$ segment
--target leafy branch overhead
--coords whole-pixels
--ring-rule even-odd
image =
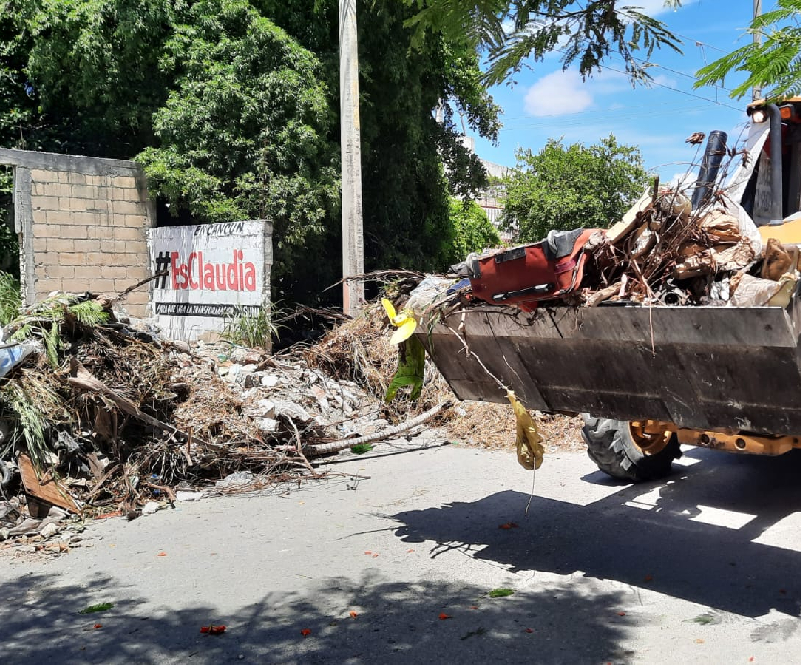
[[[763,40],[761,44],[750,43],[700,69],[697,73],[696,88],[725,82],[726,77],[737,72],[748,73],[746,79],[731,90],[731,97],[740,99],[753,88],[765,88],[765,97],[773,101],[799,95],[801,91],[801,26],[798,19],[801,12],[801,0],[778,0],[776,9],[755,17],[747,31],[751,35],[759,35]]]
[[[635,0],[623,4],[620,0],[591,0],[585,4],[568,0],[404,0],[407,4],[417,7],[420,11],[406,23],[416,29],[416,38],[421,39],[426,30],[443,33],[448,39],[466,39],[476,46],[486,50],[489,67],[484,81],[490,86],[508,80],[524,66],[527,60],[541,61],[547,53],[559,51],[564,70],[576,63],[582,76],[587,77],[600,70],[611,55],[616,54],[623,58],[626,72],[633,81],[647,81],[651,78],[642,62],[657,48],[667,47],[679,52],[680,40],[660,21],[642,12]],[[680,7],[682,0],[665,0],[665,7]]]

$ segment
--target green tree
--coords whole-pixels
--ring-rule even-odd
[[[797,96],[801,91],[801,26],[798,19],[801,14],[801,0],[778,0],[776,9],[753,19],[747,32],[762,36],[762,44],[750,43],[700,69],[697,73],[695,88],[725,82],[725,78],[733,72],[743,72],[748,75],[743,82],[732,89],[730,95],[734,98],[741,98],[754,87],[765,88],[765,96],[772,100]]]
[[[679,39],[659,21],[639,11],[636,0],[621,6],[620,0],[590,0],[581,4],[571,0],[404,0],[407,5],[419,9],[408,23],[416,28],[416,36],[419,40],[428,31],[439,32],[451,40],[466,38],[476,47],[485,49],[489,65],[485,80],[491,85],[506,80],[521,69],[529,58],[539,62],[549,53],[559,50],[564,69],[577,62],[581,74],[586,77],[601,69],[604,61],[613,53],[623,58],[626,71],[634,81],[651,79],[642,63],[656,48],[667,47],[679,52]],[[665,0],[666,7],[680,7],[682,0]]]
[[[289,272],[308,237],[322,234],[337,205],[336,147],[327,139],[333,120],[315,56],[254,9],[246,0],[199,0],[166,43],[159,67],[173,76],[173,87],[164,105],[154,114],[153,129],[159,145],[146,148],[136,159],[143,164],[151,191],[166,198],[175,210],[187,209],[196,222],[216,222],[267,217],[274,223],[281,272]]]
[[[452,232],[452,236],[448,245],[448,254],[443,258],[448,265],[450,265],[463,261],[470,252],[480,252],[486,248],[494,248],[502,245],[497,229],[492,225],[483,209],[474,201],[464,201],[451,197],[449,209],[449,218]]]
[[[504,206],[504,222],[511,231],[516,228],[520,241],[531,242],[543,239],[550,230],[569,230],[577,228],[606,228],[620,219],[635,198],[641,195],[648,179],[638,148],[618,143],[614,136],[610,135],[598,144],[588,147],[577,143],[565,147],[561,140],[550,140],[540,152],[535,154],[529,149],[519,151],[517,169],[507,180],[507,194]]]

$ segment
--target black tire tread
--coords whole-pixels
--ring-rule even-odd
[[[583,414],[585,425],[581,431],[588,448],[588,455],[596,464],[600,470],[615,478],[635,482],[642,482],[662,478],[669,474],[673,460],[681,456],[680,447],[675,435],[664,449],[654,455],[644,455],[632,441],[627,421],[599,418]]]

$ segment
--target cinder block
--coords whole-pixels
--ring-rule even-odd
[[[120,201],[114,200],[112,203],[112,209],[115,216],[126,215],[124,216],[133,215],[143,215],[146,211],[144,203],[135,200],[131,201]]]
[[[47,248],[49,252],[66,252],[64,253],[80,252],[80,249],[76,247],[77,242],[71,239],[55,238],[49,238],[47,241]]]
[[[86,259],[87,265],[93,266],[98,270],[105,266],[113,265],[113,263],[109,261],[110,256],[107,254],[96,250],[86,254]]]
[[[145,306],[149,301],[149,290],[147,284],[138,288],[127,295],[124,302],[126,307],[131,306]]]
[[[136,179],[132,176],[115,176],[112,180],[112,185],[116,188],[136,188]]]
[[[71,266],[63,266],[56,264],[51,264],[51,265],[44,267],[44,273],[47,278],[56,278],[71,279],[75,277],[75,267]]]
[[[96,266],[85,265],[74,267],[74,277],[82,279],[85,278],[98,278],[100,273],[100,268]]]
[[[34,237],[33,240],[33,249],[35,253],[46,252],[47,250],[48,239],[44,238],[40,238]]]
[[[64,197],[60,198],[60,209],[73,212],[83,212],[87,210],[87,205],[91,204],[94,200],[87,200],[71,196],[69,197]]]
[[[34,194],[31,198],[31,204],[32,210],[56,210],[60,208],[60,202],[58,196],[51,196],[47,194]]]
[[[71,185],[70,197],[94,200],[97,199],[98,193],[98,189],[96,186],[86,185]]]
[[[82,185],[86,184],[87,177],[83,173],[77,172],[68,172],[68,182],[73,185]]]
[[[32,181],[39,182],[48,183],[53,182],[58,183],[58,172],[46,170],[33,169],[30,173]]]
[[[142,228],[128,227],[114,227],[114,236],[115,240],[128,241],[144,241],[144,231]]]
[[[139,215],[126,215],[124,218],[124,226],[130,228],[134,228],[147,229],[151,227],[151,219],[145,214],[143,213]]]
[[[110,293],[115,292],[114,280],[103,278],[93,278],[87,289],[93,292],[102,293]]]
[[[92,236],[87,233],[87,226],[67,226],[65,225],[60,227],[60,236],[64,238],[81,239],[92,238]]]
[[[104,253],[118,253],[122,254],[126,253],[126,247],[129,242],[106,239],[100,241],[100,250]]]
[[[126,280],[127,269],[125,266],[99,266],[100,277],[105,278]]]
[[[109,188],[111,199],[115,202],[138,202],[140,198],[138,191],[134,188],[112,187],[114,188]]]
[[[63,266],[86,267],[96,268],[87,263],[85,253],[65,252],[58,253],[58,263]]]
[[[93,240],[97,243],[103,240],[112,240],[114,237],[114,228],[102,225],[94,225],[86,227],[87,231],[85,238]]]
[[[64,240],[65,243],[70,243],[74,244],[74,251],[79,252],[95,252],[102,249],[101,245],[102,241],[98,241],[93,239],[75,239],[74,241],[70,240]]]
[[[57,291],[61,291],[62,287],[62,279],[58,278],[36,278],[35,287],[37,294],[37,300],[46,297],[50,292]]]
[[[84,210],[82,211],[77,211],[73,212],[73,224],[85,225],[88,226],[99,226],[100,217],[99,214]]]
[[[59,238],[61,235],[62,225],[50,225],[37,221],[34,215],[34,224],[33,229],[34,237],[43,238]]]
[[[74,224],[72,216],[75,214],[70,211],[54,210],[46,210],[46,221],[48,225],[60,225],[69,226]]]
[[[145,265],[132,265],[127,267],[127,271],[126,278],[133,282],[145,279],[151,275],[149,266]],[[132,256],[131,259],[136,260],[136,256]]]

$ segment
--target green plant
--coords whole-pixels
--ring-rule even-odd
[[[449,214],[452,237],[449,250],[450,256],[448,260],[451,265],[464,260],[467,255],[472,252],[480,252],[486,248],[496,248],[502,243],[497,230],[489,220],[485,212],[476,202],[467,200],[463,201],[455,198],[450,198]]]
[[[104,602],[87,607],[79,612],[81,614],[88,614],[106,611],[112,609],[114,606],[114,604],[109,602]]]
[[[759,43],[750,43],[712,62],[697,72],[696,88],[725,82],[726,77],[733,72],[743,72],[749,75],[729,93],[732,98],[741,98],[754,87],[766,87],[766,98],[774,100],[796,96],[801,92],[801,25],[797,22],[801,11],[801,0],[778,0],[775,10],[767,12],[754,18],[746,32],[762,37]]]
[[[269,347],[273,337],[277,335],[279,326],[272,322],[270,311],[263,309],[255,316],[242,314],[226,322],[220,338],[232,344],[255,348],[265,348]]]
[[[595,145],[587,146],[577,143],[566,146],[559,140],[549,140],[545,147],[536,154],[529,150],[519,150],[517,170],[508,178],[503,221],[509,231],[517,230],[520,242],[535,242],[544,238],[550,230],[570,230],[580,227],[593,227],[606,228],[618,221],[629,207],[632,200],[641,195],[648,179],[638,148],[618,143],[614,136],[610,135]]]
[[[494,589],[488,592],[488,596],[491,598],[496,598],[507,597],[513,595],[515,591],[513,589],[505,588],[500,588],[498,589]]]
[[[350,447],[350,451],[355,454],[360,455],[367,453],[373,450],[374,446],[368,443],[366,444],[360,444]]]
[[[21,299],[20,282],[9,273],[0,272],[0,325],[4,326],[19,316],[22,303]]]

